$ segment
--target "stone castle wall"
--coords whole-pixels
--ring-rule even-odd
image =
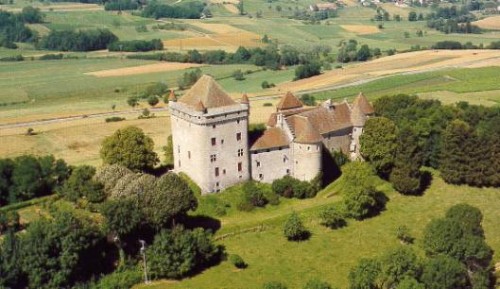
[[[322,154],[322,143],[316,144],[308,144],[292,143],[294,168],[293,171],[293,177],[300,180],[305,181],[310,181],[320,173],[322,168],[321,166]]]
[[[282,147],[281,149],[275,148],[267,150],[263,150],[251,153],[251,176],[253,180],[269,183],[286,175],[293,175],[293,159],[292,150],[288,147]]]

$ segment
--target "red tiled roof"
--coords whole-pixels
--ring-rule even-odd
[[[207,75],[203,75],[191,88],[189,91],[184,94],[182,98],[178,101],[194,107],[198,106],[198,104],[200,101],[205,108],[212,108],[228,106],[236,104],[236,102],[229,97],[223,90],[215,81],[212,77]]]
[[[295,142],[302,143],[310,144],[322,142],[323,138],[317,130],[313,126],[307,117],[302,116],[298,115],[293,115],[293,116],[286,118],[295,136]]]
[[[170,101],[176,101],[177,99],[173,89],[170,91],[170,93],[168,99]]]
[[[360,111],[366,115],[369,115],[374,113],[374,109],[365,96],[360,92],[359,94],[354,100],[352,104],[353,107],[357,106],[362,110]]]
[[[287,92],[285,96],[283,96],[277,106],[277,109],[280,110],[286,110],[290,109],[299,108],[303,107],[303,103],[295,96],[290,92]]]
[[[355,126],[364,126],[364,125],[366,121],[366,116],[362,111],[360,106],[356,105],[352,107],[351,114],[351,121],[354,127]]]
[[[285,133],[279,128],[269,128],[265,130],[263,135],[252,145],[251,150],[258,150],[271,148],[287,146],[289,145],[289,141]]]
[[[243,94],[241,99],[240,102],[240,103],[245,104],[249,104],[249,101],[248,96],[245,92],[245,94]]]

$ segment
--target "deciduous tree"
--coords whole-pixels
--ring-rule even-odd
[[[100,154],[104,164],[119,164],[135,171],[150,169],[159,161],[157,155],[154,151],[154,144],[152,139],[144,134],[144,132],[139,128],[132,126],[130,126],[123,129],[119,129],[111,136],[104,139],[100,152]]]

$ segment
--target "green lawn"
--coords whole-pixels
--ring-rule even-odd
[[[379,216],[363,221],[350,221],[348,227],[333,231],[320,226],[317,214],[325,204],[339,202],[340,196],[326,198],[329,192],[324,192],[315,198],[307,200],[285,200],[278,206],[261,209],[248,213],[244,213],[229,209],[227,216],[219,217],[222,223],[222,228],[215,236],[220,236],[230,233],[237,233],[218,241],[225,246],[228,253],[238,254],[250,265],[247,269],[237,270],[227,261],[194,277],[178,282],[159,282],[149,286],[140,285],[135,288],[252,288],[261,288],[263,282],[275,280],[283,281],[291,288],[301,288],[309,278],[320,278],[340,288],[346,288],[349,269],[361,258],[378,256],[388,249],[400,245],[395,233],[397,226],[408,225],[417,242],[412,246],[422,254],[419,244],[423,229],[431,219],[442,216],[447,208],[462,201],[480,208],[484,215],[483,225],[488,243],[497,253],[494,258],[496,262],[500,261],[500,231],[498,227],[500,196],[498,189],[482,189],[463,186],[459,187],[445,184],[435,172],[434,179],[430,188],[420,197],[403,196],[394,192],[388,184],[380,183],[378,188],[384,190],[390,199],[386,210]],[[311,239],[300,243],[288,242],[283,236],[281,228],[284,218],[293,211],[298,212],[312,233]],[[231,198],[223,194],[219,198],[230,204]],[[341,181],[332,186],[332,190],[341,189]],[[257,228],[248,233],[248,228]]]

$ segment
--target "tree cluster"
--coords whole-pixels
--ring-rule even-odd
[[[492,288],[490,264],[492,260],[492,249],[486,244],[481,226],[482,216],[481,212],[476,208],[466,204],[458,204],[448,210],[445,218],[431,220],[425,230],[423,240],[423,247],[426,253],[426,258],[422,259],[409,247],[398,247],[387,252],[379,258],[371,259],[361,259],[355,267],[351,269],[348,277],[351,289],[377,288],[450,289],[485,289]]]
[[[64,211],[53,212],[53,218],[43,218],[31,223],[24,234],[16,234],[10,231],[5,235],[4,239],[0,244],[0,288],[69,288],[78,283],[86,281],[94,277],[98,277],[100,272],[106,272],[109,264],[106,259],[105,251],[106,245],[106,240],[101,230],[96,226],[94,221],[81,216],[78,217],[72,213]]]
[[[453,5],[454,6],[448,7],[440,7],[436,9],[436,11],[426,15],[427,22],[427,26],[448,34],[449,33],[481,33],[481,29],[477,26],[470,23],[475,20],[475,16],[463,5],[460,9]]]
[[[205,4],[201,3],[203,2],[193,1],[185,2],[174,5],[163,4],[153,0],[144,8],[140,14],[143,17],[159,19],[160,18],[169,18],[192,19],[199,19],[203,10],[205,9]]]
[[[126,58],[135,59],[141,59],[190,63],[223,64],[251,64],[271,69],[277,69],[283,66],[291,66],[299,64],[305,65],[311,63],[321,63],[321,58],[327,56],[331,51],[331,47],[324,45],[317,45],[309,49],[300,49],[289,45],[285,45],[279,49],[274,45],[269,45],[263,48],[254,48],[248,49],[244,47],[239,47],[236,52],[232,53],[226,52],[222,50],[217,50],[201,52],[197,50],[191,50],[186,53],[170,52],[151,54],[146,54],[130,55]]]
[[[340,46],[339,51],[337,57],[337,61],[345,63],[352,61],[365,61],[371,58],[373,54],[368,45],[364,44],[358,49],[357,46],[358,44],[356,40],[350,39],[348,42],[342,41],[339,46]]]
[[[132,10],[136,10],[141,7],[140,1],[120,0],[113,0],[111,1],[107,1],[104,5],[104,9],[107,11],[113,11]]]
[[[311,62],[311,63],[300,65],[295,69],[295,76],[294,80],[297,80],[311,77],[317,75],[321,74],[321,66],[319,63]]]
[[[56,160],[52,155],[37,157],[30,155],[25,155],[10,159],[0,159],[0,206],[8,204],[12,204],[51,194],[63,185],[66,180],[69,176],[70,171],[68,165],[61,159]]]
[[[159,39],[154,39],[150,40],[142,40],[120,41],[116,41],[109,44],[108,47],[109,51],[113,51],[134,52],[145,52],[155,50],[163,50],[163,42]]]
[[[118,39],[113,33],[106,29],[98,29],[94,30],[81,30],[77,31],[69,30],[65,30],[59,31],[53,30],[47,35],[41,38],[37,45],[38,48],[50,50],[69,51],[91,51],[105,49],[112,43],[118,40]]]
[[[43,17],[39,10],[29,6],[24,8],[23,7],[23,12],[17,14],[0,10],[0,46],[14,49],[18,46],[13,42],[35,42],[37,39],[37,33],[28,28],[25,24],[28,23],[37,23],[43,21]]]
[[[374,103],[375,113],[387,119],[373,118],[366,121],[365,132],[360,139],[361,145],[361,153],[372,163],[379,174],[394,183],[399,182],[401,188],[406,188],[402,193],[417,193],[412,188],[417,188],[416,180],[418,168],[422,165],[433,167],[441,170],[443,179],[447,182],[457,184],[467,184],[475,186],[499,186],[500,179],[498,157],[500,133],[498,127],[500,120],[500,109],[496,107],[487,108],[482,106],[470,105],[464,102],[458,104],[454,106],[443,105],[437,100],[420,100],[416,96],[400,95],[378,98]]]
[[[104,167],[96,173],[95,180],[103,184],[105,192],[109,199],[108,204],[103,207],[103,213],[107,218],[107,224],[109,231],[121,234],[127,234],[138,228],[140,224],[147,225],[154,228],[161,228],[168,225],[175,219],[182,219],[187,211],[196,209],[197,205],[197,201],[193,193],[184,180],[174,173],[167,173],[158,178],[148,174],[135,173],[119,165],[113,165]],[[118,212],[124,208],[128,208],[128,210],[123,210],[123,216]]]

